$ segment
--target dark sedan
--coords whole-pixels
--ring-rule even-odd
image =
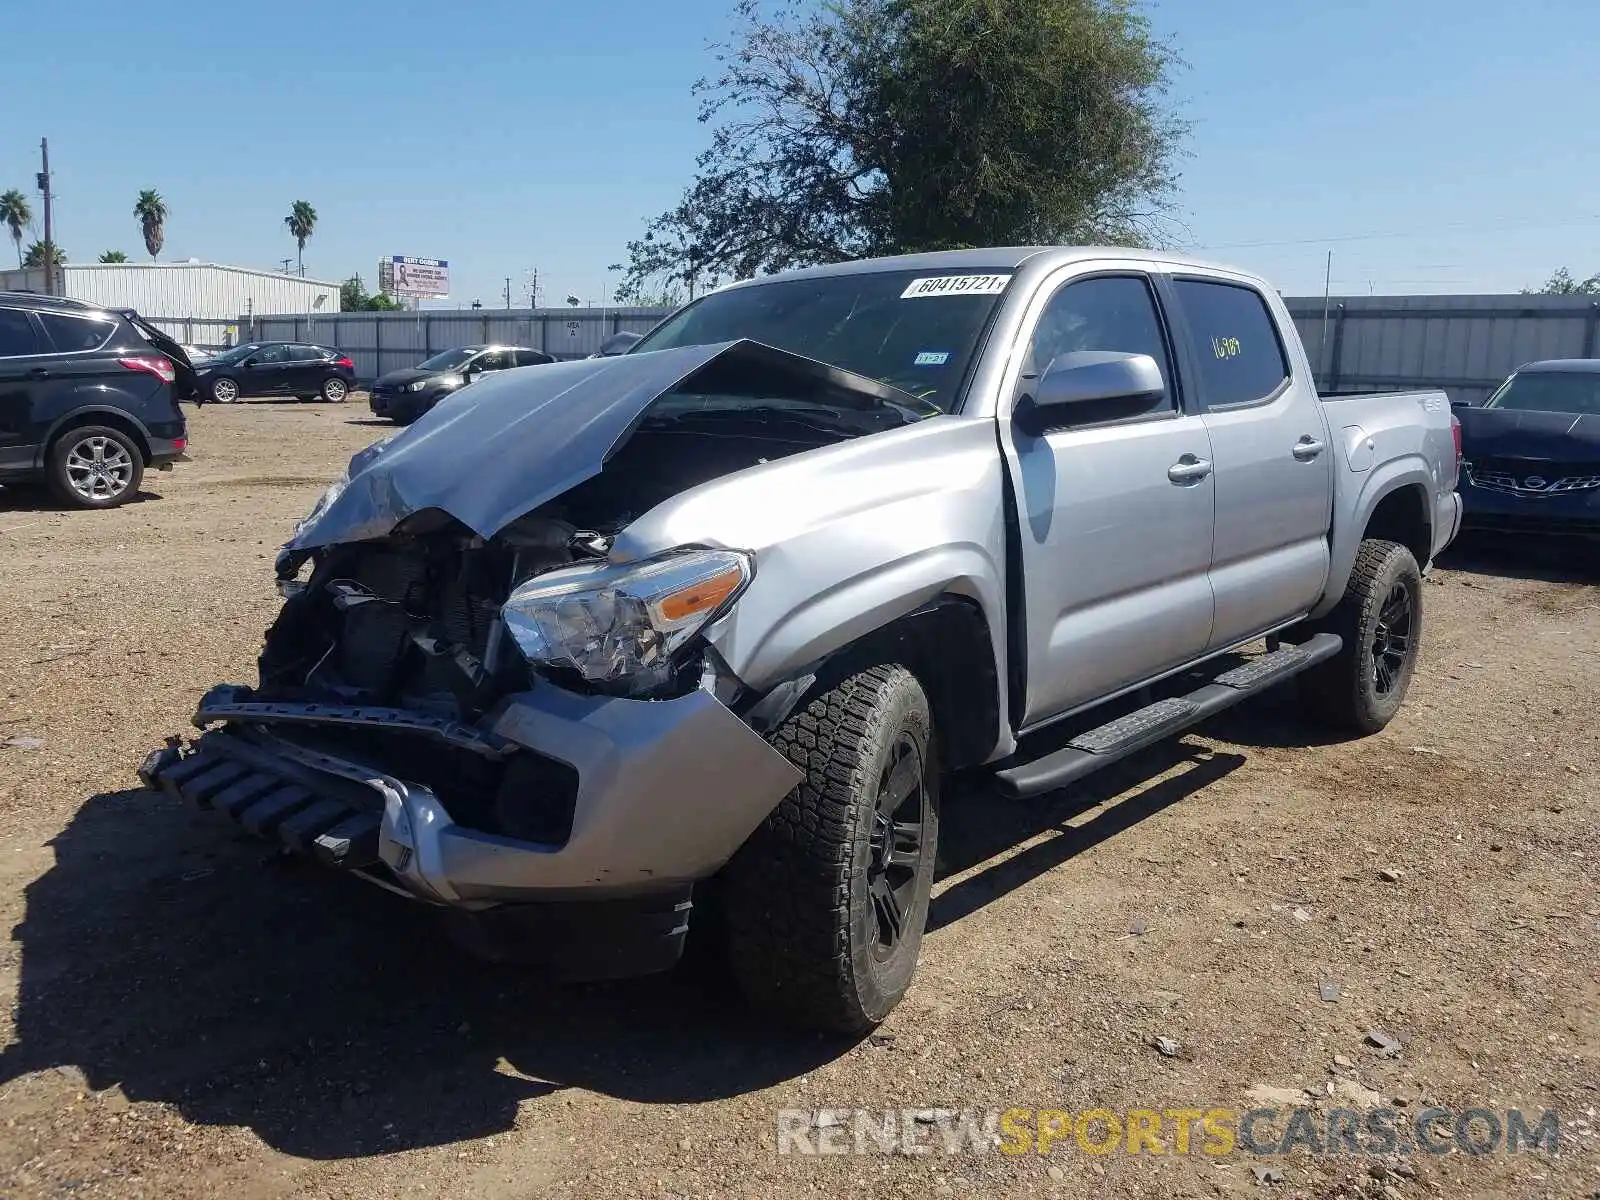
[[[1600,359],[1538,361],[1521,367],[1480,407],[1456,406],[1463,439],[1462,495],[1464,506],[1463,528],[1513,533],[1572,535],[1600,538]]]
[[[355,368],[352,359],[335,349],[313,344],[268,342],[244,344],[195,364],[203,402],[231,403],[248,396],[294,396],[304,399],[320,399],[335,403],[343,402],[355,385]]]
[[[390,372],[380,377],[370,391],[369,405],[374,414],[403,425],[413,422],[444,398],[488,372],[555,362],[552,355],[523,347],[478,345],[446,350],[427,359],[416,367]]]

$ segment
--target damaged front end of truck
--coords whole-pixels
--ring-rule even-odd
[[[193,719],[201,735],[154,752],[140,769],[144,783],[224,816],[250,833],[413,898],[473,915],[477,930],[513,913],[553,968],[585,978],[667,968],[681,951],[693,883],[713,875],[803,776],[739,714],[750,698],[704,637],[731,610],[762,565],[744,547],[684,542],[639,556],[619,553],[617,535],[660,502],[719,478],[853,438],[918,422],[935,411],[892,387],[754,342],[731,342],[510,371],[447,401],[406,431],[357,455],[280,552],[275,571],[285,602],[266,634],[255,685],[220,685],[204,695]]]

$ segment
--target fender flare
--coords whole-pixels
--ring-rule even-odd
[[[1421,491],[1423,518],[1428,526],[1431,545],[1434,511],[1431,500],[1436,483],[1425,459],[1419,455],[1408,455],[1379,466],[1365,479],[1352,507],[1352,516],[1342,537],[1336,527],[1332,539],[1328,583],[1324,596],[1308,616],[1313,620],[1324,616],[1342,600],[1362,541],[1375,511],[1385,499],[1404,488],[1413,487]]]
[[[63,431],[75,426],[95,423],[81,419],[87,416],[105,415],[113,418],[112,426],[126,425],[131,426],[140,444],[139,448],[147,463],[151,453],[151,435],[147,426],[128,410],[103,404],[86,404],[71,410],[52,423],[46,435],[39,444],[35,457],[34,468],[41,469],[45,466],[49,448]]]

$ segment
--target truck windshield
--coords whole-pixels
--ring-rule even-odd
[[[830,275],[741,286],[708,295],[669,318],[635,347],[632,353],[750,339],[873,378],[926,401],[947,412],[951,410],[980,337],[1010,278],[1009,273],[895,271]]]
[[[1566,413],[1577,415],[1600,415],[1600,371],[1536,371],[1514,374],[1487,402],[1485,408],[1521,411],[1536,411]]]

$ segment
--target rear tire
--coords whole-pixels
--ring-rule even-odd
[[[1345,643],[1338,654],[1299,676],[1300,695],[1307,710],[1321,722],[1334,728],[1363,735],[1380,732],[1397,713],[1415,669],[1423,626],[1421,572],[1410,551],[1398,543],[1369,538],[1361,543],[1346,591],[1338,606],[1309,631],[1338,633]]]
[[[737,853],[722,876],[729,966],[745,997],[800,1024],[843,1033],[860,1033],[880,1023],[904,996],[914,971],[928,914],[938,837],[938,764],[928,700],[914,675],[899,665],[881,665],[850,677],[790,717],[773,736],[774,745],[807,775]]]
[[[106,509],[117,507],[136,495],[142,480],[144,461],[142,451],[128,435],[114,428],[98,426],[82,426],[62,432],[52,444],[47,459],[47,479],[54,494],[65,503],[79,508]]]
[[[327,379],[323,382],[320,393],[322,400],[331,403],[343,403],[348,397],[348,387],[342,378],[335,376]]]

